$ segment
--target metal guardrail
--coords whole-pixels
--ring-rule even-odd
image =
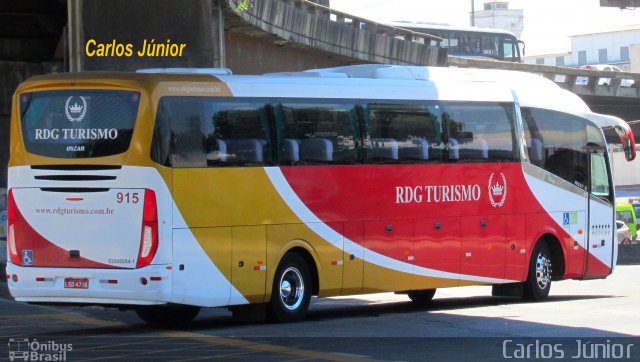
[[[366,30],[382,35],[392,36],[402,40],[406,40],[434,46],[439,46],[443,39],[437,36],[413,31],[399,27],[391,26],[332,9],[328,7],[306,0],[280,0],[283,2],[291,5],[307,13],[327,18],[334,22],[348,24],[357,29]]]
[[[293,41],[369,62],[397,64],[432,65],[444,65],[440,56],[446,54],[446,49],[440,47],[442,39],[436,36],[387,25],[339,11],[305,0],[262,0],[253,4],[241,17],[264,30],[283,37],[283,42]],[[640,98],[640,73],[606,71],[545,65],[527,64],[482,59],[448,56],[447,66],[511,70],[536,73],[554,81],[562,87],[579,95],[633,98]],[[342,30],[354,29],[353,31],[341,32],[327,36],[332,23]],[[399,50],[390,43],[394,41],[407,41],[405,49]],[[232,9],[239,0],[227,0]],[[431,48],[431,54],[425,49],[414,48],[411,46],[420,46]],[[282,19],[286,15],[291,15],[290,19]],[[367,37],[364,33],[370,33],[372,37]],[[274,6],[268,6],[272,1]],[[318,32],[321,28],[326,31]]]
[[[234,13],[234,17],[255,28],[240,30],[258,35],[255,29],[279,37],[274,42],[281,46],[289,44],[293,46],[306,46],[353,59],[356,62],[414,65],[443,66],[446,62],[447,50],[439,46],[442,39],[435,36],[386,25],[338,11],[304,0],[255,0],[250,7]],[[234,9],[238,6],[239,0],[226,0],[227,8]],[[231,28],[242,29],[243,25],[229,17]]]
[[[602,71],[587,69],[555,66],[506,62],[482,59],[477,59],[448,56],[448,65],[455,67],[477,68],[511,70],[528,72],[538,74],[552,80],[564,88],[580,95],[640,98],[640,73]]]

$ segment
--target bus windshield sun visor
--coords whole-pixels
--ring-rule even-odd
[[[31,153],[43,156],[63,158],[88,158],[109,156],[122,153],[128,150],[138,110],[140,93],[131,91],[97,90],[62,90],[26,93],[20,94],[22,132],[26,150]]]

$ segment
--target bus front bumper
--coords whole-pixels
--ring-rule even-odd
[[[7,282],[11,295],[18,301],[37,303],[65,303],[87,305],[155,305],[168,303],[171,295],[171,272],[166,265],[153,265],[139,269],[98,269],[23,267],[8,262],[6,269]]]

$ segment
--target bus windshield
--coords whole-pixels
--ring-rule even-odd
[[[84,158],[108,156],[124,152],[128,149],[137,113],[140,96],[138,92],[102,90],[76,90],[72,91],[47,91],[22,94],[20,98],[22,131],[26,150],[40,156],[67,158]]]

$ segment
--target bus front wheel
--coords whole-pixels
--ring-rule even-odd
[[[551,285],[552,273],[552,266],[550,249],[544,240],[540,240],[536,245],[533,251],[530,262],[527,280],[524,283],[524,299],[538,301],[548,297]]]
[[[312,292],[311,278],[308,265],[304,259],[300,254],[294,252],[286,254],[280,263],[275,273],[270,302],[268,306],[268,315],[270,320],[276,322],[295,322],[303,319],[309,306]]]

